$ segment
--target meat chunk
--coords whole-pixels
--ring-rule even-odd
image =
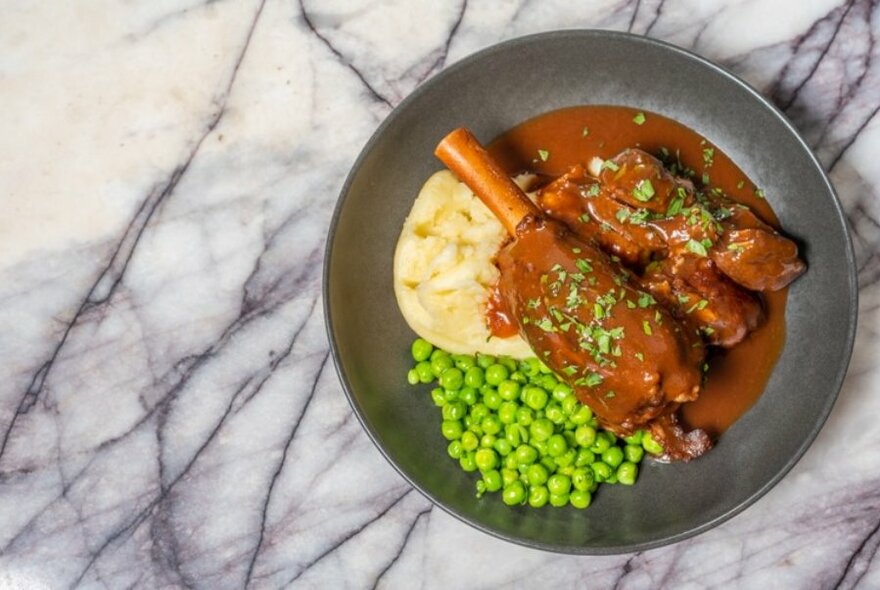
[[[680,254],[649,265],[642,278],[645,288],[662,303],[690,330],[702,335],[708,344],[729,348],[740,342],[761,323],[763,316],[761,304],[755,296],[735,284],[717,271],[714,264],[710,259],[694,255]]]
[[[518,226],[516,239],[500,251],[497,260],[501,273],[499,287],[520,327],[521,332],[542,360],[572,386],[580,399],[591,407],[605,427],[621,434],[627,434],[670,411],[671,405],[694,400],[700,391],[704,349],[699,337],[686,329],[664,308],[656,303],[643,291],[630,273],[612,261],[599,249],[576,238],[555,222],[528,218]]]
[[[543,188],[538,194],[538,205],[548,215],[563,222],[581,239],[595,242],[605,251],[620,258],[625,263],[631,265],[645,265],[653,254],[666,250],[665,242],[653,227],[647,224],[646,212],[616,201],[604,186],[588,175],[583,166],[575,166],[567,173]]]

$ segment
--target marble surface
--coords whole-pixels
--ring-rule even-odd
[[[0,588],[480,587],[531,586],[618,588],[873,588],[880,587],[880,425],[880,311],[880,116],[880,10],[875,0],[760,0],[478,1],[157,0],[152,2],[9,0],[0,4],[0,413]],[[559,556],[504,543],[471,529],[436,508],[403,481],[369,442],[343,396],[328,353],[322,315],[320,276],[326,230],[344,175],[370,134],[398,101],[444,66],[501,39],[574,26],[627,30],[671,41],[725,65],[773,99],[802,131],[829,171],[852,223],[861,287],[860,328],[848,379],[828,424],[796,469],[759,503],[715,530],[676,545],[637,554],[597,558]]]

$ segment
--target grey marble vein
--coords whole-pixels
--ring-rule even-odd
[[[875,154],[880,142],[880,11],[876,0],[759,1],[749,0],[467,1],[165,0],[153,4],[92,0],[86,3],[14,2],[0,7],[0,319],[0,588],[472,588],[517,587],[674,588],[880,588],[880,429],[875,418],[880,414],[880,173]],[[841,398],[819,439],[791,474],[761,501],[719,528],[676,545],[637,554],[595,558],[553,555],[508,544],[462,525],[409,487],[372,446],[344,399],[329,356],[321,311],[320,273],[327,227],[343,178],[362,145],[395,104],[442,68],[488,45],[523,34],[572,27],[600,27],[649,35],[689,48],[728,67],[768,96],[793,120],[829,170],[853,229],[859,272],[861,305],[856,350]]]

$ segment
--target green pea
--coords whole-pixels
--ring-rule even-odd
[[[418,371],[414,368],[408,371],[407,376],[407,382],[411,385],[416,385],[420,383],[420,379]]]
[[[552,402],[546,406],[545,411],[545,417],[555,424],[560,425],[565,422],[565,415],[560,405],[556,402]]]
[[[547,441],[547,451],[550,456],[557,457],[568,451],[568,445],[564,437],[559,434],[553,434]]]
[[[567,476],[558,473],[549,477],[547,484],[548,489],[551,494],[567,494],[571,488],[571,479]]]
[[[510,357],[506,356],[499,357],[497,362],[503,366],[508,369],[508,373],[511,373],[517,370],[516,361]]]
[[[493,435],[498,434],[502,428],[502,424],[496,415],[490,415],[485,418],[481,421],[481,426],[484,432],[485,433]]]
[[[593,418],[592,412],[589,407],[581,404],[574,412],[571,417],[572,422],[577,426],[586,425]]]
[[[612,468],[608,465],[600,461],[596,461],[589,466],[593,470],[594,480],[598,482],[603,482],[610,478],[613,472]]]
[[[623,485],[633,485],[638,477],[638,466],[634,463],[626,461],[620,464],[616,473],[619,483]]]
[[[458,420],[444,420],[441,425],[441,432],[445,439],[452,441],[461,438],[463,431],[462,423]]]
[[[542,464],[533,464],[528,466],[526,473],[526,477],[529,485],[534,486],[541,485],[547,482],[549,475],[547,470]]]
[[[624,448],[624,454],[626,461],[633,463],[639,463],[642,459],[644,455],[644,450],[642,446],[638,446],[634,444],[627,444]]]
[[[498,418],[502,424],[511,424],[515,422],[518,405],[514,402],[506,401],[501,404],[498,410]]]
[[[569,448],[565,453],[553,458],[559,467],[563,469],[567,469],[573,466],[576,459],[577,454],[575,449]]]
[[[570,494],[569,499],[570,504],[575,508],[580,509],[585,509],[590,505],[592,497],[591,492],[584,490],[575,490]]]
[[[425,340],[418,337],[411,345],[411,351],[413,359],[417,362],[425,361],[429,359],[434,349],[433,345]]]
[[[505,457],[511,453],[513,449],[511,443],[505,438],[497,438],[494,443],[493,447],[500,456]]]
[[[446,403],[442,408],[442,415],[444,420],[462,420],[466,414],[466,410],[465,405],[461,402],[455,401],[457,402]]]
[[[494,470],[487,471],[483,473],[483,480],[485,483],[486,490],[490,492],[496,492],[502,488],[502,477],[500,471],[492,469]]]
[[[434,375],[440,377],[446,371],[452,368],[454,364],[450,356],[446,355],[447,356],[439,356],[431,360],[430,366]],[[461,372],[457,369],[455,370],[459,372]]]
[[[447,351],[437,348],[435,348],[428,359],[433,362],[435,360],[441,357],[448,357],[451,355]]]
[[[545,418],[534,420],[529,429],[530,438],[539,441],[546,441],[552,436],[554,429],[552,422]]]
[[[478,388],[482,387],[484,384],[484,370],[476,366],[473,366],[466,370],[464,377],[464,384],[469,387]]]
[[[496,441],[496,437],[491,434],[484,434],[480,439],[480,447],[489,448],[493,448]]]
[[[459,399],[466,404],[470,406],[476,403],[477,399],[477,391],[472,388],[464,387],[459,393]]]
[[[521,387],[519,383],[511,380],[504,380],[498,386],[498,392],[502,399],[506,401],[513,401],[518,399],[519,397]]]
[[[486,417],[491,413],[489,409],[484,403],[478,403],[471,406],[470,412],[470,416],[475,423],[479,424]]]
[[[490,448],[481,448],[475,452],[475,461],[477,466],[480,471],[489,471],[495,469],[499,462],[498,456],[494,450]]]
[[[514,371],[509,375],[509,380],[521,385],[527,383],[528,381],[527,377],[523,373],[519,371]]]
[[[616,472],[613,472],[611,476],[607,478],[605,482],[604,483],[608,484],[613,485],[618,483],[618,477]]]
[[[463,448],[467,451],[474,451],[479,445],[479,441],[476,434],[469,430],[463,433],[460,438]]]
[[[624,438],[625,442],[630,445],[640,445],[644,434],[644,430],[637,430],[631,435]]]
[[[504,365],[496,363],[488,367],[485,372],[485,380],[487,384],[497,386],[508,378],[510,371]]]
[[[489,408],[493,410],[499,409],[503,401],[497,390],[493,389],[483,395],[483,403]]]
[[[534,412],[529,408],[525,407],[521,407],[517,410],[516,419],[517,423],[523,426],[528,427],[534,421],[535,417]]]
[[[462,469],[467,472],[471,472],[476,471],[475,454],[472,452],[463,452],[459,458],[459,462]]]
[[[549,392],[554,391],[556,387],[559,383],[555,377],[551,374],[547,374],[542,376],[540,383],[542,388]]]
[[[558,468],[557,464],[553,458],[549,456],[542,456],[540,463],[545,466],[548,472],[552,473],[556,472]]]
[[[594,480],[592,470],[582,469],[575,469],[572,473],[571,478],[572,486],[577,490],[584,491],[588,491]]]
[[[540,508],[545,505],[546,505],[549,499],[549,492],[546,487],[542,485],[530,487],[528,502],[531,507],[536,508]]]
[[[577,398],[573,396],[569,396],[562,400],[561,405],[563,411],[566,416],[570,417],[578,410],[581,405]]]
[[[452,355],[453,360],[456,367],[466,373],[470,369],[476,365],[476,362],[473,356],[467,355]]]
[[[505,426],[505,438],[509,443],[515,447],[519,446],[523,442],[523,435],[524,428],[517,424],[512,424]]]
[[[570,398],[575,400],[575,404],[577,401],[572,394],[573,392],[571,388],[566,384],[558,381],[552,390],[552,398],[561,403]]]
[[[426,361],[418,362],[414,368],[417,373],[421,383],[426,384],[431,382],[435,379],[435,375],[431,367],[431,364]]]
[[[476,357],[476,361],[477,365],[485,370],[490,366],[496,363],[495,357],[490,355],[485,355],[479,352]]]
[[[502,499],[505,504],[511,506],[522,504],[526,498],[526,492],[522,482],[516,480],[502,490]]]
[[[530,444],[535,447],[541,457],[545,456],[549,456],[547,452],[547,441],[530,440]]]
[[[569,493],[561,494],[556,494],[550,493],[549,501],[552,506],[557,507],[562,507],[567,505],[569,501]]]
[[[463,449],[461,444],[459,440],[452,440],[447,447],[447,452],[450,457],[454,459],[459,459],[463,453]]]
[[[518,467],[518,464],[515,451],[512,452],[503,458],[503,465],[505,469],[511,470],[515,471]]]
[[[650,432],[644,432],[642,440],[642,445],[645,451],[653,455],[661,455],[664,451],[663,446],[653,438]]]
[[[619,446],[613,446],[602,453],[602,460],[613,468],[617,468],[624,460],[624,452]]]
[[[589,448],[592,451],[597,454],[601,454],[611,447],[611,443],[608,438],[600,435],[597,435],[594,442]]]
[[[527,406],[528,406],[534,410],[541,410],[546,406],[548,395],[542,388],[534,386],[529,386],[525,388],[524,396],[524,400]]]
[[[582,448],[577,451],[575,462],[576,467],[583,467],[587,466],[591,464],[595,461],[595,454],[587,448]]]
[[[538,451],[533,447],[527,444],[523,444],[518,446],[515,453],[517,463],[520,465],[528,465],[534,463],[538,457]]]
[[[461,371],[453,366],[444,370],[440,375],[438,384],[446,390],[453,391],[457,391],[463,387],[464,383],[464,377]]]
[[[431,396],[434,403],[437,407],[443,407],[446,403],[445,391],[440,388],[434,388],[431,392]]]

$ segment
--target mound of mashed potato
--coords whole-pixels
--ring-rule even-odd
[[[393,270],[395,295],[405,320],[419,336],[440,347],[454,353],[467,354],[479,353],[525,358],[535,355],[520,336],[506,338],[491,337],[485,318],[486,305],[492,288],[498,280],[499,272],[492,260],[506,236],[505,230],[484,204],[449,171],[445,170],[432,175],[422,188],[405,223],[395,251]],[[516,179],[521,185],[529,180],[525,177]]]

